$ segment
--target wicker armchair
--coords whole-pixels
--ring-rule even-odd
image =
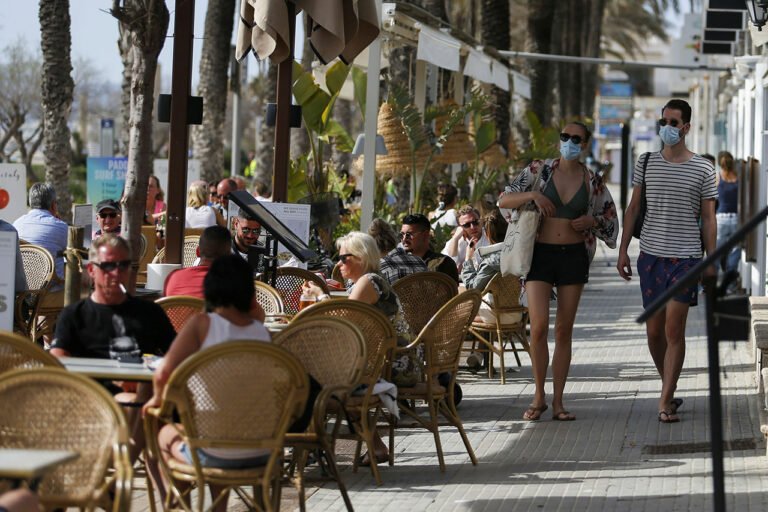
[[[205,311],[205,301],[198,297],[181,295],[179,296],[172,296],[159,299],[156,302],[165,312],[177,333],[181,330],[185,323],[195,314]]]
[[[484,297],[487,293],[492,297],[491,301],[482,300],[489,306],[493,319],[474,320],[470,329],[470,334],[474,337],[473,350],[488,353],[488,377],[493,378],[493,354],[499,355],[500,364],[501,383],[505,385],[506,377],[504,354],[508,349],[507,342],[514,353],[517,365],[521,367],[521,362],[515,342],[520,342],[523,351],[529,352],[529,347],[527,331],[528,315],[528,309],[520,305],[519,300],[521,285],[519,277],[513,275],[503,276],[499,273],[492,278],[483,292]],[[482,347],[477,347],[478,342]]]
[[[193,266],[197,258],[197,248],[199,244],[199,236],[185,236],[183,242],[182,267],[188,267]],[[163,248],[159,250],[153,259],[151,263],[166,263],[166,251],[164,246]]]
[[[78,458],[55,469],[43,479],[38,491],[42,503],[47,510],[71,507],[92,510],[98,506],[118,512],[129,512],[132,481],[132,470],[128,455],[128,430],[124,416],[117,403],[102,386],[91,379],[56,368],[34,368],[17,370],[0,375],[0,410],[14,412],[0,415],[0,447],[66,450],[79,453]]]
[[[53,367],[64,368],[58,360],[29,339],[18,335],[3,331],[0,331],[0,374],[7,372],[14,369],[25,368]]]
[[[285,314],[296,314],[299,310],[299,304],[301,293],[301,287],[305,281],[310,281],[316,284],[322,289],[324,293],[329,294],[330,292],[325,280],[312,272],[301,268],[291,267],[279,267],[277,270],[275,284],[274,288],[278,290],[282,298]]]
[[[278,315],[284,313],[284,308],[280,293],[276,289],[265,283],[258,280],[254,280],[256,300],[262,308],[267,316],[272,315]]]
[[[54,260],[50,253],[42,247],[31,244],[20,245],[20,249],[28,290],[17,293],[15,303],[15,319],[16,329],[24,335],[34,340],[38,339],[41,331],[44,327],[39,321],[41,303],[47,294],[52,282],[56,279]]]
[[[233,340],[196,353],[175,369],[166,387],[161,407],[150,409],[145,416],[147,447],[151,455],[158,458],[163,475],[171,485],[166,497],[165,509],[175,508],[192,509],[187,502],[191,489],[181,490],[172,484],[175,480],[195,483],[198,490],[194,509],[204,510],[205,483],[212,483],[223,487],[225,491],[235,490],[249,508],[270,511],[279,508],[281,465],[285,434],[291,422],[303,412],[309,392],[308,376],[300,362],[286,350],[273,344]],[[266,449],[271,452],[267,465],[241,469],[222,469],[201,466],[197,450],[209,448]],[[178,431],[191,451],[192,464],[172,459],[166,462],[158,453],[157,436],[162,423],[173,423],[174,411],[178,413],[183,428]],[[253,495],[248,495],[243,487],[253,487]]]
[[[452,298],[456,296],[458,291],[456,282],[450,277],[444,273],[428,271],[414,273],[400,279],[393,284],[393,288],[401,303],[407,320],[412,332],[419,333],[439,309]]]
[[[445,471],[444,458],[439,434],[438,411],[442,414],[450,424],[457,428],[473,464],[478,464],[454,404],[454,387],[463,341],[468,329],[479,308],[481,296],[477,290],[469,290],[460,294],[444,305],[423,329],[415,340],[405,347],[396,350],[409,350],[421,343],[426,351],[423,372],[423,381],[412,387],[398,387],[398,401],[401,412],[411,417],[421,426],[433,433],[441,472]],[[414,402],[423,400],[429,409],[429,419],[424,418],[411,406]],[[438,376],[442,373],[449,373],[451,377],[447,388],[438,384]]]
[[[274,337],[273,343],[286,348],[300,360],[309,374],[323,387],[315,402],[312,423],[306,432],[286,435],[285,444],[294,448],[291,469],[295,475],[294,480],[298,491],[301,511],[305,511],[305,498],[303,473],[309,451],[316,451],[324,474],[336,481],[348,510],[353,508],[335,461],[335,443],[343,418],[342,412],[337,406],[332,427],[328,420],[331,400],[343,403],[348,395],[359,383],[366,360],[365,338],[359,329],[352,323],[341,318],[326,317],[309,319],[294,323]]]
[[[360,455],[362,442],[364,442],[370,454],[374,453],[373,442],[374,434],[381,411],[381,403],[378,396],[372,393],[374,385],[383,374],[386,361],[396,344],[397,337],[392,323],[381,312],[371,305],[358,301],[346,299],[333,299],[323,301],[303,310],[293,319],[292,323],[298,323],[306,319],[322,316],[339,317],[350,321],[363,333],[366,343],[367,358],[361,381],[366,387],[363,395],[354,395],[348,398],[346,408],[354,424],[355,437],[358,441],[352,470],[356,472]],[[376,464],[372,463],[370,467],[377,484],[381,486],[382,480]],[[394,452],[390,451],[389,465],[394,464]],[[394,441],[394,431],[390,427],[390,446]]]

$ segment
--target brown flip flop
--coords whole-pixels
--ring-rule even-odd
[[[541,417],[542,413],[548,409],[548,405],[544,404],[540,406],[535,406],[531,404],[525,412],[522,418],[528,421],[538,421]]]
[[[573,421],[577,418],[567,410],[562,410],[555,413],[554,412],[552,417],[553,421]]]

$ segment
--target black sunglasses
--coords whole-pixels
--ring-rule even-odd
[[[400,232],[398,236],[399,236],[400,240],[408,239],[408,240],[412,239],[415,235],[422,233],[424,231],[417,231],[415,232]]]
[[[480,221],[474,220],[460,225],[460,226],[465,229],[468,229],[473,226],[478,226]]]
[[[664,126],[668,124],[673,127],[677,127],[680,123],[677,119],[672,119],[668,120],[664,118],[660,118],[658,121],[659,126],[663,127]]]
[[[91,262],[96,266],[105,272],[110,272],[118,268],[121,270],[127,270],[131,265],[131,260],[121,260],[123,261],[99,262]]]
[[[110,213],[99,213],[99,216],[102,218],[116,218],[118,214],[116,212],[112,212]]]
[[[349,253],[345,254],[340,254],[339,256],[339,260],[342,264],[346,264],[348,259],[354,256],[353,254]]]
[[[257,236],[260,234],[261,228],[254,228],[242,227],[240,228],[243,233],[247,235],[252,233]]]
[[[560,133],[559,137],[562,142],[566,142],[570,139],[573,143],[577,144],[581,144],[583,137],[579,135],[571,135],[567,133],[563,132],[564,133]]]

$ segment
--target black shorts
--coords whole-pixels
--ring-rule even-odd
[[[525,281],[544,281],[556,286],[588,283],[589,274],[589,256],[584,242],[573,244],[548,244],[536,242],[534,248],[531,267]]]

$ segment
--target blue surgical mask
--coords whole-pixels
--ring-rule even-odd
[[[667,146],[672,146],[678,143],[681,139],[680,134],[680,129],[667,124],[667,125],[660,127],[659,135],[663,143]]]
[[[581,146],[575,143],[570,140],[563,142],[562,140],[560,143],[560,152],[562,157],[567,160],[574,160],[578,158],[581,152]]]

